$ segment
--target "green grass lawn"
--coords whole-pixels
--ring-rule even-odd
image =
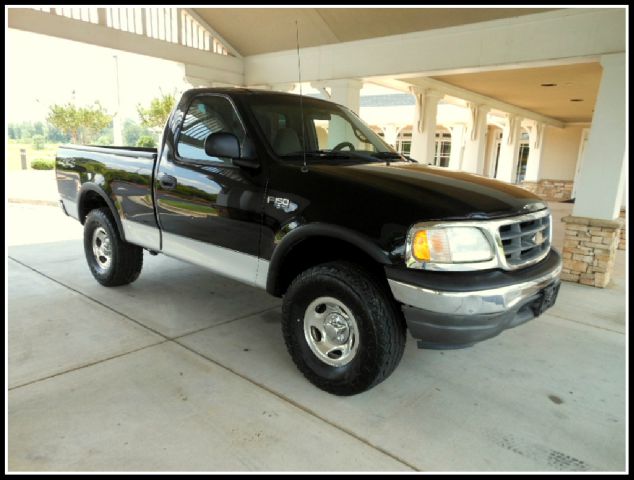
[[[14,140],[9,140],[7,145],[6,158],[8,166],[8,170],[21,170],[21,165],[20,150],[25,148],[26,152],[27,164],[30,166],[31,161],[39,159],[45,160],[54,161],[59,144],[45,144],[44,149],[40,150],[34,149],[32,144],[28,143],[19,143]]]

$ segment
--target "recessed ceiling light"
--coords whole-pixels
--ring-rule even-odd
[[[555,83],[542,83],[541,86],[544,87],[554,87],[558,85]]]
[[[579,98],[574,98],[569,100],[572,102],[580,102],[584,101],[583,99]]]

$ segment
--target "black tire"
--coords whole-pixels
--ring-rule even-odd
[[[84,247],[87,263],[94,278],[101,284],[108,287],[124,285],[134,282],[140,274],[143,264],[143,248],[122,241],[114,220],[109,209],[105,207],[93,210],[87,215],[84,227]],[[93,237],[97,231],[102,234],[102,229],[110,243],[110,261],[106,264],[102,264],[93,251]],[[106,260],[106,257],[99,257]]]
[[[306,378],[317,387],[335,395],[354,395],[372,388],[387,378],[399,364],[404,351],[406,339],[406,326],[400,309],[389,293],[364,269],[346,262],[332,262],[308,269],[295,278],[283,299],[283,332],[287,348],[294,362]],[[305,315],[309,306],[322,298],[333,298],[341,302],[353,316],[358,330],[358,346],[355,354],[345,365],[337,366],[328,365],[312,350],[307,339],[310,334],[304,331]]]

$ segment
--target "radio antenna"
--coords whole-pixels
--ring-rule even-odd
[[[301,68],[299,40],[299,32],[298,23],[297,19],[295,20],[296,26],[296,40],[297,50],[298,72],[298,78],[300,94],[300,110],[301,114],[302,134],[303,165],[301,171],[303,173],[309,172],[308,171],[306,160],[306,144],[305,127],[303,105],[303,94],[301,78]]]

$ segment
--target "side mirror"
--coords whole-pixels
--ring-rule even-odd
[[[217,132],[209,135],[205,140],[204,147],[206,155],[214,157],[228,157],[232,159],[234,165],[250,168],[258,168],[260,164],[257,158],[252,142],[247,138],[244,143],[244,148],[242,153],[238,139],[233,133]]]
[[[221,132],[211,134],[205,139],[204,148],[206,155],[213,157],[219,157],[240,158],[240,147],[238,139],[234,134]]]

